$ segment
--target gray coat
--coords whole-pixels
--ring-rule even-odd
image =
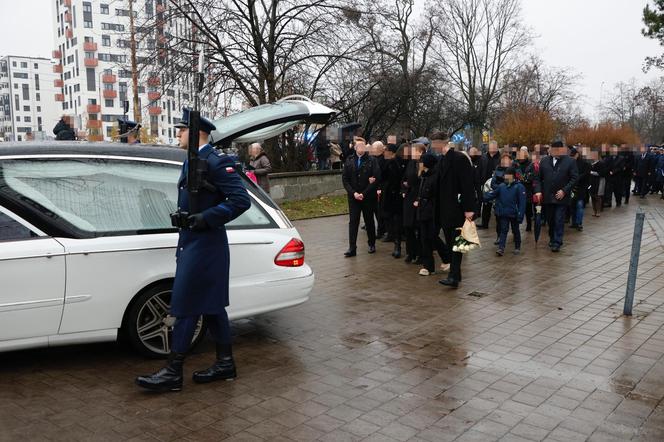
[[[272,170],[271,164],[269,159],[265,153],[261,152],[257,157],[249,162],[250,166],[254,168],[253,172],[256,176],[258,184],[266,193],[269,193],[270,187],[268,175]]]

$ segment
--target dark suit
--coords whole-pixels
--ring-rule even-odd
[[[636,156],[635,177],[635,191],[641,196],[645,196],[649,192],[649,188],[652,165],[654,158],[650,153],[643,153]]]
[[[624,165],[624,157],[616,155],[612,155],[608,157],[607,163],[609,164],[606,182],[604,205],[610,207],[612,204],[612,197],[615,196],[616,206],[621,206],[622,202],[622,198]]]
[[[368,237],[368,242],[369,246],[374,246],[376,238],[376,230],[374,220],[374,214],[376,206],[377,198],[376,192],[381,175],[380,168],[376,159],[365,153],[360,159],[355,155],[350,156],[347,160],[342,175],[342,181],[348,197],[349,209],[349,246],[350,250],[356,250],[357,237],[360,219],[360,215],[363,216]],[[365,198],[361,201],[355,200],[354,193],[360,193]],[[370,178],[376,178],[372,184]]]
[[[462,254],[458,252],[450,252],[457,234],[457,228],[462,227],[465,220],[464,212],[473,212],[475,208],[474,170],[470,159],[463,153],[450,149],[440,160],[438,164],[438,188],[436,213],[438,226],[442,228],[450,255],[450,265],[449,278],[461,282],[461,268]]]
[[[184,354],[187,350],[193,335],[195,325],[200,315],[205,315],[211,331],[216,341],[225,344],[230,344],[230,332],[225,307],[229,305],[229,278],[230,256],[225,224],[239,216],[250,207],[251,201],[239,175],[235,170],[233,160],[228,156],[213,149],[211,145],[206,145],[199,152],[199,158],[207,160],[208,167],[207,180],[216,190],[201,189],[198,203],[208,228],[199,232],[189,229],[180,229],[176,257],[176,271],[172,294],[170,314],[176,317],[177,321],[173,333],[173,351]],[[187,177],[187,162],[185,162],[182,174],[178,183],[178,208],[186,213],[189,209],[189,195],[186,189]]]
[[[417,197],[419,186],[418,165],[418,161],[412,159],[407,162],[402,180],[402,186],[401,190],[403,195],[403,212],[402,221],[404,229],[406,246],[406,252],[407,256],[413,259],[419,255],[419,245],[416,233],[417,231],[416,212],[413,204]]]
[[[571,199],[570,195],[572,190],[576,184],[578,179],[578,172],[576,161],[568,156],[560,156],[554,167],[554,157],[550,156],[546,156],[541,159],[539,169],[539,175],[534,178],[533,185],[535,193],[542,193],[542,203],[544,204],[549,228],[550,244],[555,247],[561,247],[563,240],[563,236],[565,212],[570,203]],[[555,194],[560,190],[564,191],[564,197],[559,200],[555,198]]]

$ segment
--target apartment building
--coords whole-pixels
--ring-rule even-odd
[[[51,60],[43,58],[12,56],[0,57],[0,139],[7,141],[25,141],[31,139],[44,139],[53,136],[52,130],[62,114],[62,109],[55,100],[56,89],[53,83],[57,75],[53,73]]]
[[[55,95],[63,113],[72,115],[79,135],[91,141],[110,140],[118,119],[124,116],[124,103],[129,102],[128,118],[134,119],[133,91],[131,53],[130,8],[133,9],[137,65],[140,122],[147,130],[148,134],[161,143],[176,143],[175,131],[172,127],[181,114],[181,108],[189,104],[191,97],[190,86],[183,83],[172,85],[168,77],[168,54],[165,48],[168,40],[177,32],[183,32],[182,23],[175,24],[167,18],[167,0],[136,0],[130,5],[128,0],[51,0],[53,9],[55,49],[52,54],[55,61],[52,71],[59,76],[53,83],[58,90]]]

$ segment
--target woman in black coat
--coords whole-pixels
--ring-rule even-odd
[[[406,263],[418,262],[419,251],[418,242],[417,229],[416,210],[413,204],[417,199],[419,187],[419,179],[420,160],[421,156],[425,151],[425,146],[421,144],[417,144],[412,146],[405,146],[407,162],[401,188],[403,199],[403,222],[406,244]]]

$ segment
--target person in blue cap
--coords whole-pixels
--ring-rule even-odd
[[[193,381],[197,383],[207,383],[218,380],[228,380],[236,377],[236,370],[232,355],[230,326],[226,308],[229,304],[229,276],[230,254],[225,224],[236,218],[248,209],[251,204],[249,196],[240,176],[235,169],[233,160],[227,155],[215,149],[208,142],[209,135],[216,127],[208,120],[201,117],[199,139],[199,158],[207,162],[206,186],[199,190],[198,202],[200,213],[190,214],[187,219],[188,227],[180,228],[176,256],[176,271],[171,300],[170,315],[176,318],[173,328],[171,342],[171,351],[167,365],[156,373],[138,377],[135,383],[144,388],[160,392],[181,390],[183,383],[183,363],[192,341],[199,318],[202,314],[216,344],[216,361],[207,369],[193,373]],[[189,196],[187,189],[188,162],[185,161],[178,185],[178,211],[189,212]],[[185,108],[182,120],[177,124],[179,144],[182,149],[189,149],[189,110]]]
[[[118,119],[120,133],[119,137],[120,137],[121,142],[129,144],[140,144],[140,130],[141,126],[139,123],[126,119]]]

